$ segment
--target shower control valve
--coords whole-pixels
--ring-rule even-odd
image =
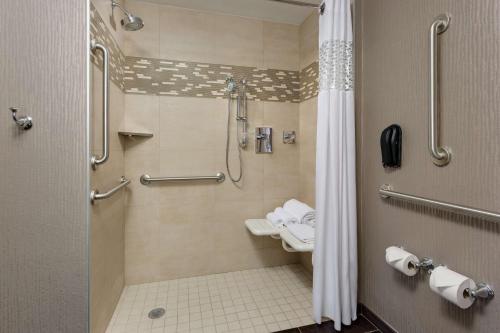
[[[295,144],[296,142],[296,132],[292,130],[290,131],[285,130],[284,132],[283,130],[283,143],[286,144]]]
[[[272,128],[270,127],[257,127],[255,131],[255,152],[258,153],[272,153],[273,149],[272,148]]]

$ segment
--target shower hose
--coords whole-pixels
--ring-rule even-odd
[[[239,175],[238,177],[234,177],[231,172],[229,163],[230,139],[230,127],[231,113],[231,109],[232,101],[231,92],[229,92],[228,95],[228,99],[227,122],[226,145],[226,167],[228,175],[232,182],[235,184],[239,183],[241,181],[243,173],[242,169],[242,165],[241,148],[239,142],[238,143],[238,149],[239,171]]]

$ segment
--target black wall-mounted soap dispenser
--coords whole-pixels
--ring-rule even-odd
[[[396,124],[393,124],[382,131],[380,139],[381,152],[382,156],[382,163],[385,168],[397,168],[401,167],[402,149],[402,130],[400,126]]]

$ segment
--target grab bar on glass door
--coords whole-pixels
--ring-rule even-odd
[[[92,205],[95,201],[100,200],[106,199],[112,196],[121,189],[128,185],[131,181],[122,176],[120,180],[120,184],[115,187],[107,192],[102,194],[97,190],[92,190],[90,196]]]
[[[439,117],[438,113],[439,99],[439,95],[438,62],[438,36],[446,31],[450,22],[450,16],[447,14],[440,14],[430,26],[429,41],[430,59],[429,57],[430,66],[429,87],[430,85],[429,98],[429,127],[428,140],[429,150],[432,156],[434,164],[438,166],[445,166],[450,162],[451,156],[451,152],[449,148],[444,146],[438,146],[439,132]]]
[[[91,49],[94,53],[98,50],[102,51],[103,57],[103,143],[102,156],[95,156],[95,155],[91,157],[91,164],[93,169],[96,170],[97,166],[106,162],[109,157],[109,90],[109,53],[106,47],[92,39],[91,44]]]

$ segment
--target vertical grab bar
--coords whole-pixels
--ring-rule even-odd
[[[95,156],[95,155],[91,157],[91,164],[93,169],[96,170],[97,166],[106,162],[109,157],[109,90],[109,53],[106,47],[92,39],[91,44],[91,51],[95,53],[98,49],[102,52],[103,56],[103,149],[102,156]]]
[[[429,95],[429,120],[428,147],[433,159],[433,163],[438,166],[445,166],[450,162],[451,156],[451,151],[448,147],[442,146],[438,146],[439,128],[439,117],[438,113],[439,97],[438,61],[438,36],[446,31],[450,22],[450,16],[447,14],[440,14],[430,26],[429,39],[429,52],[430,71],[429,84],[430,88]]]

